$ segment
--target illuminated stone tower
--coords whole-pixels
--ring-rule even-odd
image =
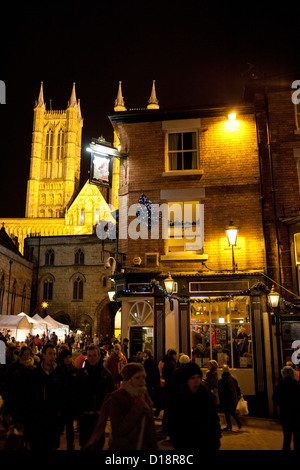
[[[76,100],[75,83],[74,83],[70,99],[66,110],[46,110],[43,93],[43,83],[41,83],[40,93],[34,109],[30,172],[27,188],[26,209],[25,218],[63,218],[66,209],[74,199],[79,190],[81,151],[81,141],[83,120],[81,115],[80,100]]]

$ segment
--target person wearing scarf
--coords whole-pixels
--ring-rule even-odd
[[[145,379],[146,375],[143,365],[139,363],[128,363],[123,369],[121,373],[123,379],[119,389],[107,396],[102,407],[98,422],[90,439],[87,444],[86,449],[91,447],[105,431],[106,421],[110,416],[111,428],[111,434],[109,440],[109,450],[156,450],[157,446],[155,426],[153,415],[153,404],[147,391]]]

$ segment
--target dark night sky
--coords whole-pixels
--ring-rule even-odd
[[[289,83],[300,78],[299,30],[299,6],[291,5],[284,7],[265,4],[257,6],[253,3],[241,2],[238,8],[236,2],[203,2],[199,0],[130,0],[115,1],[82,2],[78,5],[72,2],[45,2],[36,6],[34,1],[19,7],[12,3],[1,20],[8,27],[1,30],[0,77],[6,84],[6,104],[0,106],[0,217],[24,217],[27,181],[29,174],[33,109],[40,87],[40,81],[44,81],[44,95],[47,109],[52,98],[52,109],[65,109],[75,81],[77,97],[81,100],[81,109],[84,120],[82,146],[82,184],[88,179],[89,154],[85,150],[92,137],[104,136],[108,141],[112,141],[112,129],[107,115],[112,112],[120,79],[127,108],[146,107],[151,92],[152,80],[156,79],[156,90],[161,108],[195,105],[241,102],[245,78],[251,78],[254,72],[258,78],[266,77]],[[248,72],[248,63],[256,67]]]

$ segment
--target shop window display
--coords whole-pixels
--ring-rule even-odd
[[[219,301],[214,297],[195,299],[191,306],[191,335],[192,353],[195,360],[201,367],[207,367],[208,361],[212,359],[216,360],[221,368],[225,364],[232,368],[252,368],[252,337],[250,311],[250,300],[248,296],[238,296],[228,300],[223,300]]]

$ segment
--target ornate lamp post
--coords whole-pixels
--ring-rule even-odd
[[[277,347],[278,362],[279,376],[281,371],[282,366],[281,355],[281,350],[280,337],[281,333],[280,328],[280,315],[279,298],[280,296],[278,292],[276,292],[273,285],[269,294],[268,295],[268,302],[272,312],[272,324],[275,325],[275,332]]]

